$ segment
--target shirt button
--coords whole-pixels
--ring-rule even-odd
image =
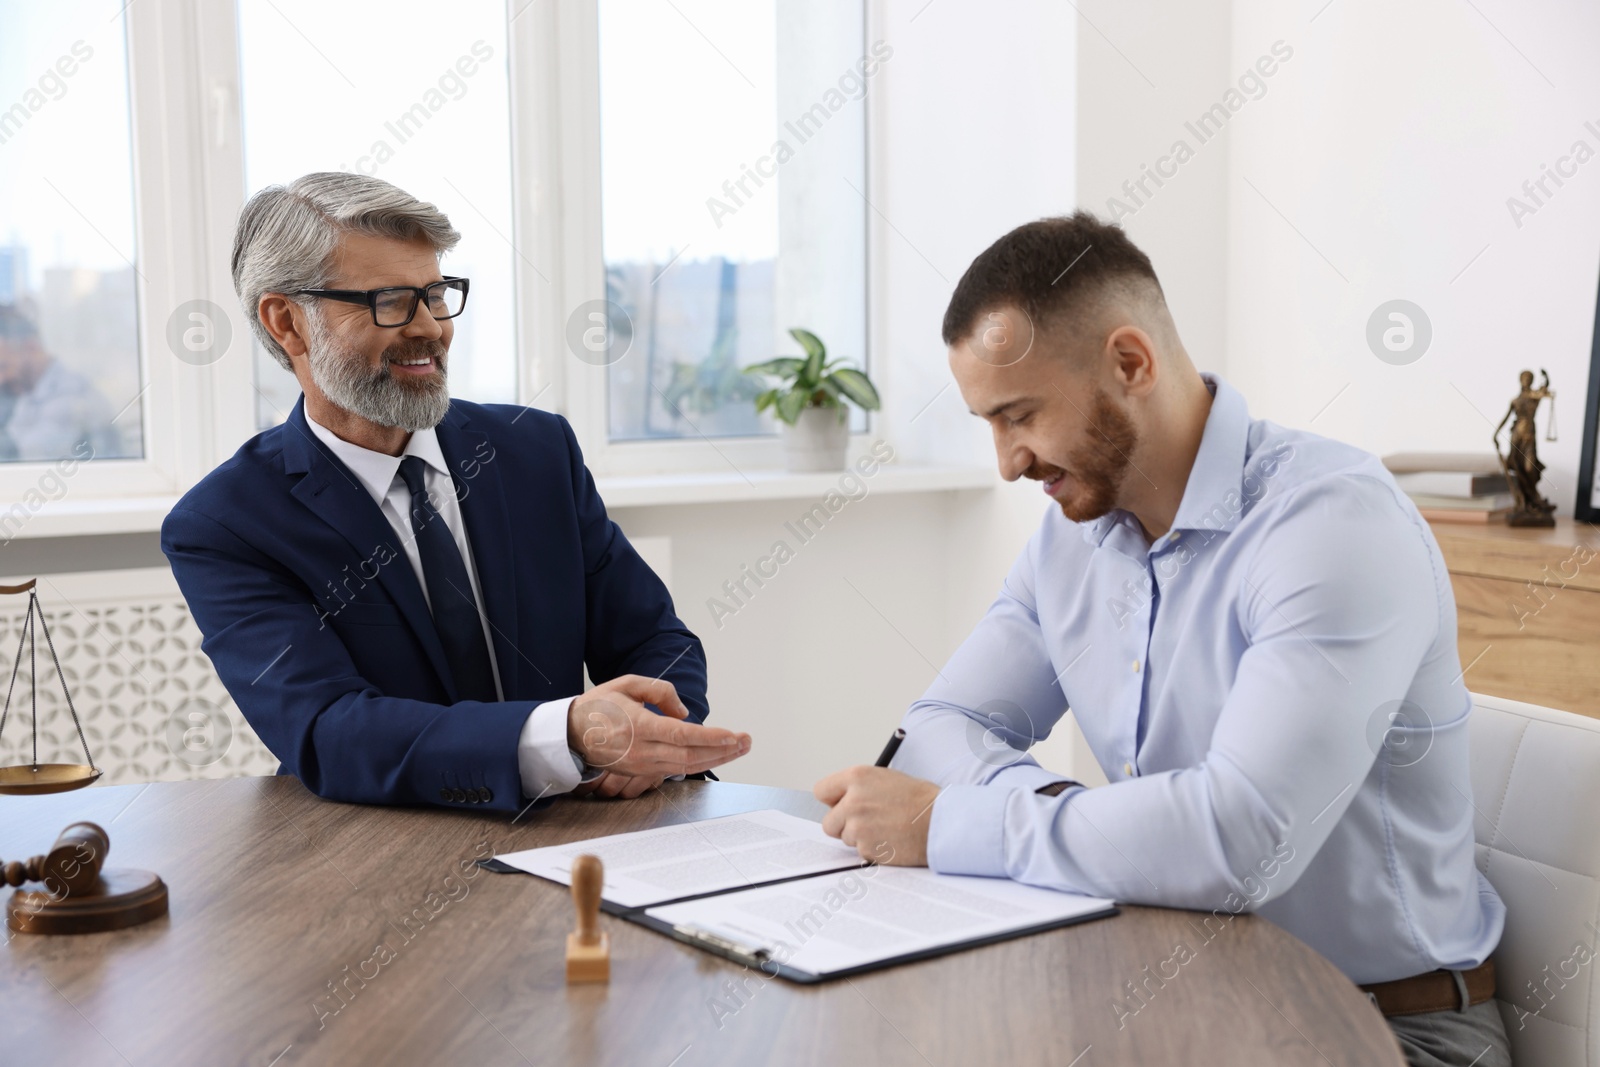
[[[1124,769],[1125,773],[1128,777],[1132,777],[1134,773],[1134,770],[1131,762],[1125,762]]]
[[[1140,669],[1141,664],[1140,660],[1136,659],[1132,661],[1132,670],[1137,673]]]

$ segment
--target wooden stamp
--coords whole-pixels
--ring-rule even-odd
[[[568,984],[589,983],[605,983],[609,981],[609,936],[598,929],[598,915],[603,883],[603,866],[599,857],[584,853],[574,860],[571,871],[571,890],[577,915],[577,929],[568,935],[566,949],[566,977]]]

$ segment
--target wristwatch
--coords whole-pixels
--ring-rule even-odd
[[[1035,790],[1036,793],[1049,796],[1056,796],[1069,788],[1082,785],[1082,783],[1071,780],[1062,780],[1045,785]]]

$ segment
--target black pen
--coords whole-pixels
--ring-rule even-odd
[[[887,768],[895,755],[906,736],[906,731],[902,728],[897,728],[885,746],[875,765],[876,767]]]

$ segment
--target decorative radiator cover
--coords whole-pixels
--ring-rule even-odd
[[[273,774],[279,764],[244,720],[200,648],[201,636],[168,569],[148,569],[40,576],[36,591],[94,761],[104,772],[99,785]],[[24,641],[14,686],[11,677],[27,606],[27,595],[0,597],[0,692],[10,689],[10,705],[0,735],[0,765],[32,763],[29,649]],[[52,663],[43,628],[35,625],[39,762],[84,763],[84,753]]]
[[[94,763],[105,771],[97,785],[274,774],[279,763],[245,721],[200,648],[201,636],[172,576],[166,567],[39,576],[37,591]],[[83,751],[51,660],[43,628],[36,626],[38,762],[84,763]],[[25,643],[0,738],[0,765],[33,763],[28,649]],[[0,694],[10,684],[28,597],[0,596]],[[634,547],[666,584],[671,584],[671,541],[661,536],[634,539]],[[0,584],[22,581],[34,575],[0,576]]]

